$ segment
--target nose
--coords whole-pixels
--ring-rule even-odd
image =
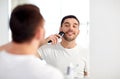
[[[71,25],[70,24],[69,30],[73,30],[73,26]]]

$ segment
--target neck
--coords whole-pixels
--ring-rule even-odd
[[[18,43],[12,42],[9,44],[9,48],[6,49],[7,52],[14,54],[26,55],[30,54],[28,55],[32,54],[35,54],[36,53],[38,48],[37,45],[38,44],[30,43],[20,43],[22,44]]]
[[[67,49],[73,48],[77,45],[76,44],[75,40],[71,41],[62,40],[61,45],[65,48],[69,48]]]

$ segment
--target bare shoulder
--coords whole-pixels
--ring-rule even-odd
[[[0,51],[4,50],[5,46],[4,48],[4,44],[3,46],[0,46]]]
[[[9,43],[5,44],[1,46],[0,47],[0,51],[4,50],[8,47]]]

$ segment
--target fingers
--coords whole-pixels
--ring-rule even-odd
[[[51,44],[56,44],[58,42],[58,38],[62,37],[61,36],[57,34],[53,34],[55,35],[50,35],[47,39],[47,41],[51,41]]]
[[[50,39],[52,42],[50,43],[55,44],[58,42],[58,37],[55,33],[55,35],[52,35]]]

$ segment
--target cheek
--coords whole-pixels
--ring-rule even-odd
[[[69,30],[66,28],[62,28],[61,31],[66,32]]]
[[[66,31],[61,27],[60,26],[59,32],[63,31],[64,32]]]

